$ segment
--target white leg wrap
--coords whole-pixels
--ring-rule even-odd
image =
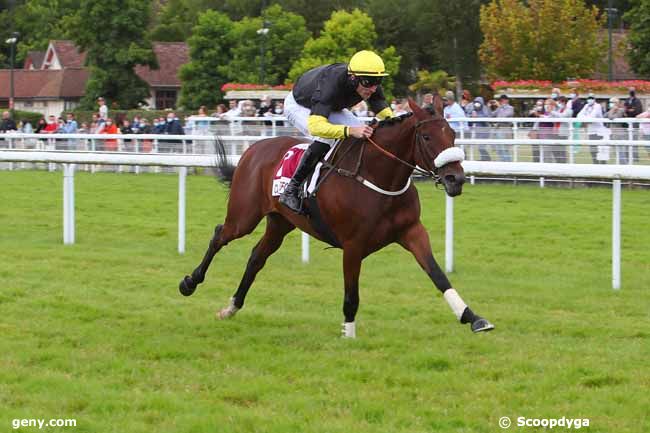
[[[356,338],[356,327],[355,322],[346,322],[342,324],[342,337],[345,338]]]
[[[235,299],[233,296],[229,305],[218,312],[218,318],[222,320],[225,319],[229,318],[235,315],[239,310],[234,303]]]
[[[459,321],[464,311],[467,306],[454,289],[450,288],[445,291],[443,296],[449,305]]]

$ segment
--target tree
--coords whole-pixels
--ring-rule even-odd
[[[16,64],[20,66],[29,51],[45,51],[50,40],[67,38],[68,30],[64,24],[64,17],[74,14],[81,6],[81,0],[31,0],[20,3],[16,2],[8,2],[15,4],[0,13],[0,27],[7,30],[7,37],[11,31],[19,31],[20,36],[16,54]],[[2,42],[7,38],[3,37]]]
[[[147,83],[137,76],[134,70],[135,65],[146,65],[154,68],[158,66],[150,43],[144,36],[151,16],[151,0],[105,0],[101,2],[85,3],[75,14],[64,18],[64,23],[69,29],[69,33],[79,48],[87,53],[86,61],[90,71],[90,77],[86,85],[86,93],[80,104],[86,108],[93,108],[97,97],[104,96],[108,103],[116,108],[134,108],[143,103],[150,95]]]
[[[632,9],[624,15],[624,19],[630,23],[630,34],[629,38],[630,48],[628,52],[628,57],[631,66],[636,73],[644,75],[650,74],[650,0],[636,0]]]
[[[180,74],[182,85],[180,105],[193,110],[201,105],[215,106],[222,98],[221,86],[228,81],[228,65],[232,58],[231,49],[234,43],[233,36],[234,24],[225,14],[210,10],[199,15],[199,21],[192,31],[192,35],[188,40],[191,61],[181,67]]]
[[[360,50],[367,49],[378,52],[375,47],[377,38],[374,24],[371,17],[356,8],[353,12],[339,11],[333,12],[331,18],[324,25],[324,29],[318,38],[311,38],[306,42],[300,59],[294,63],[289,74],[289,80],[294,81],[303,73],[312,68],[326,64],[340,62],[348,62],[354,53]],[[399,69],[400,56],[396,54],[395,48],[391,46],[378,53],[382,58],[387,71],[390,75],[385,79],[382,85],[387,94],[391,93],[393,85],[392,77]]]
[[[228,64],[230,80],[238,82],[269,84],[282,84],[286,79],[292,64],[299,56],[309,36],[305,26],[305,21],[301,16],[284,11],[279,5],[274,5],[264,11],[263,17],[246,18],[234,24],[232,40],[236,41],[231,51],[234,59]],[[257,32],[263,27],[264,21],[268,30],[266,34]],[[260,83],[260,70],[263,66],[264,83]],[[263,65],[260,61],[262,54],[261,46],[264,53]]]
[[[421,70],[417,72],[418,80],[408,87],[411,90],[420,93],[423,91],[428,91],[437,93],[442,89],[451,89],[456,86],[455,77],[449,76],[447,72],[440,70],[434,72],[430,72],[425,70]]]
[[[570,78],[577,78],[589,76],[602,60],[606,41],[599,36],[599,31],[604,24],[605,16],[600,14],[596,7],[587,8],[582,0],[528,0],[526,4],[518,0],[492,0],[490,4],[481,7],[480,18],[480,25],[484,35],[484,39],[479,51],[480,58],[489,77],[512,80],[521,78],[560,81]]]

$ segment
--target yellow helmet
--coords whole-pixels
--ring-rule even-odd
[[[385,76],[389,75],[385,71],[385,67],[382,59],[374,52],[366,50],[362,50],[353,55],[348,65],[348,73],[361,76]]]

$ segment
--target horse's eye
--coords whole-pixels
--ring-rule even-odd
[[[427,141],[430,139],[430,136],[425,134],[424,135],[423,133],[422,138]]]

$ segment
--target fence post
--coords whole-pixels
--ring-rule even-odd
[[[620,289],[621,283],[621,254],[620,250],[621,246],[621,179],[615,179],[612,186],[613,194],[612,221],[612,287],[616,290]]]
[[[178,250],[179,254],[185,254],[185,236],[186,214],[186,185],[187,167],[179,167],[179,184],[178,207]]]
[[[445,231],[445,271],[449,273],[453,271],[453,252],[454,248],[453,244],[454,240],[454,203],[453,198],[445,193],[446,201]]]
[[[75,218],[74,195],[74,164],[64,162],[63,167],[64,180],[63,185],[63,240],[65,245],[75,244]]]

